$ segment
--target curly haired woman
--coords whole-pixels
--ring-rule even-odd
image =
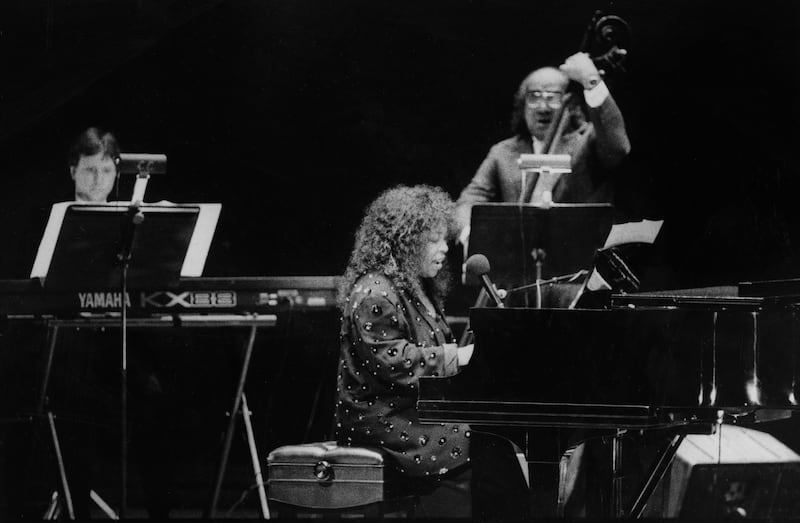
[[[451,376],[469,362],[474,346],[457,347],[441,307],[450,281],[445,266],[448,239],[453,231],[453,201],[442,189],[422,185],[413,187],[400,186],[383,192],[368,208],[358,231],[338,299],[343,312],[338,382],[337,437],[341,444],[378,446],[384,450],[407,489],[418,496],[417,514],[429,517],[523,517],[527,515],[527,488],[512,443],[499,437],[474,431],[464,424],[420,424],[416,407],[419,377],[423,376]]]

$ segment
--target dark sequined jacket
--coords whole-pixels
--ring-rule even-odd
[[[449,376],[458,372],[457,349],[453,346],[444,347],[445,343],[455,342],[441,311],[432,314],[408,291],[398,292],[389,279],[380,274],[367,274],[355,283],[343,313],[340,335],[341,342],[337,394],[337,438],[340,444],[380,446],[392,456],[395,467],[402,473],[413,476],[423,476],[443,474],[469,461],[469,426],[461,424],[420,424],[416,408],[419,376]]]

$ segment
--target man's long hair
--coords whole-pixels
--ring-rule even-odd
[[[441,188],[424,185],[412,186],[399,186],[386,190],[368,206],[364,217],[355,235],[355,242],[339,293],[338,300],[342,310],[356,280],[368,273],[384,274],[400,293],[407,291],[419,296],[425,291],[440,306],[449,289],[450,278],[449,271],[443,268],[435,278],[421,281],[419,277],[423,251],[432,231],[443,227],[450,238],[454,232],[453,219],[454,203],[448,194]]]

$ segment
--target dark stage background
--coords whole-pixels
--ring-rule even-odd
[[[612,90],[626,118],[633,147],[618,204],[630,217],[650,216],[667,219],[663,237],[681,285],[693,286],[800,273],[792,261],[799,223],[791,207],[797,188],[794,161],[797,131],[800,8],[793,2],[773,0],[741,6],[724,2],[496,2],[242,1],[218,2],[82,2],[23,2],[2,16],[2,51],[9,68],[3,79],[0,168],[4,174],[2,274],[27,273],[29,252],[17,253],[21,216],[72,196],[64,152],[75,135],[91,123],[114,131],[127,151],[164,152],[169,156],[169,175],[150,184],[150,200],[220,201],[225,205],[209,272],[240,275],[341,273],[363,208],[380,190],[398,183],[440,184],[457,197],[492,144],[507,136],[511,96],[523,75],[541,64],[557,64],[578,48],[584,28],[596,8],[624,17],[632,25],[634,40],[624,75],[613,79]]]
[[[610,80],[612,91],[625,116],[633,150],[622,171],[617,204],[621,219],[660,218],[667,220],[658,242],[666,270],[661,281],[672,288],[734,283],[744,280],[800,276],[796,246],[800,238],[800,216],[795,210],[799,110],[800,4],[786,0],[739,3],[685,0],[593,2],[531,1],[266,1],[29,0],[5,2],[0,15],[0,58],[5,65],[0,84],[0,171],[5,182],[0,197],[0,278],[26,277],[51,203],[72,198],[65,151],[76,134],[92,124],[114,131],[126,152],[165,152],[169,159],[168,175],[151,181],[148,200],[223,203],[223,212],[206,272],[210,275],[318,275],[342,273],[363,208],[381,190],[399,183],[440,185],[457,197],[492,144],[508,136],[512,93],[526,73],[542,64],[557,64],[577,50],[586,25],[596,8],[625,18],[632,27],[634,38],[624,74]],[[319,418],[310,432],[305,429],[310,399],[277,432],[261,419],[262,452],[280,443],[324,436],[329,419]],[[265,416],[301,385],[275,385],[275,364],[265,357],[253,371],[259,396],[250,405]],[[335,349],[334,317],[294,329]],[[278,352],[302,346],[312,359],[315,345],[288,333]],[[289,358],[283,380],[308,371]],[[329,378],[334,362],[315,368],[315,381]],[[467,299],[454,302],[451,313],[463,313]]]

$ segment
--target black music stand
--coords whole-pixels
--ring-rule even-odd
[[[66,207],[61,223],[52,224],[58,227],[57,235],[49,237],[47,232],[37,255],[37,265],[42,257],[46,260],[43,281],[44,288],[52,290],[120,290],[121,334],[121,464],[122,484],[120,516],[124,518],[127,508],[127,306],[127,286],[177,286],[201,208],[196,205],[115,205],[70,204]],[[47,412],[57,454],[66,503],[71,516],[71,500],[51,413]],[[50,351],[40,401],[40,409],[44,408],[45,398],[57,332],[51,332]]]
[[[117,290],[121,288],[125,266],[121,257],[127,253],[127,285],[143,284],[147,287],[174,286],[178,283],[181,271],[199,214],[199,206],[177,205],[172,206],[140,205],[133,211],[127,206],[93,205],[78,204],[67,207],[44,282],[44,288],[54,290],[84,289],[103,290]],[[141,219],[140,223],[132,224],[133,219]]]
[[[592,267],[596,251],[604,245],[611,228],[613,207],[609,204],[553,204],[547,208],[526,204],[502,203],[474,204],[472,208],[469,254],[480,253],[486,255],[491,263],[493,280],[498,286],[506,288],[525,288],[533,284],[538,290],[542,282],[556,282]]]

